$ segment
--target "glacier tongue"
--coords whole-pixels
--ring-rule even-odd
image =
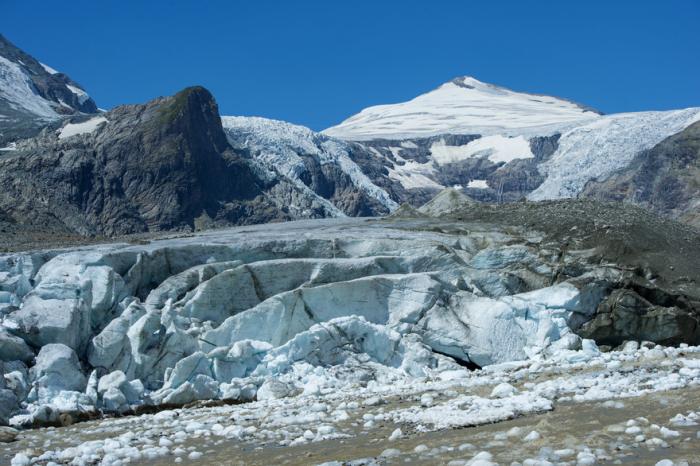
[[[319,201],[333,217],[344,216],[343,212],[327,199],[332,185],[337,192],[340,188],[357,190],[376,202],[388,212],[395,210],[399,206],[385,190],[374,184],[356,163],[349,156],[349,144],[315,132],[307,128],[281,121],[255,117],[245,117],[223,116],[222,121],[223,127],[229,141],[234,148],[250,153],[251,157],[273,172],[292,181],[303,192]],[[328,182],[318,191],[323,192],[324,196],[314,191],[310,185],[309,178],[328,178]],[[347,182],[353,186],[344,186]]]
[[[570,329],[569,323],[590,315],[595,306],[582,295],[580,284],[566,282],[544,287],[534,285],[549,280],[559,258],[531,243],[513,246],[519,239],[503,231],[473,230],[468,235],[439,233],[413,226],[418,220],[372,221],[347,219],[246,227],[136,245],[91,246],[74,251],[49,251],[0,257],[0,289],[7,290],[11,301],[19,304],[3,310],[0,336],[20,337],[40,352],[28,376],[35,385],[30,394],[16,393],[21,404],[14,411],[14,424],[55,422],[57,413],[124,412],[142,405],[179,405],[203,399],[247,400],[291,396],[354,383],[421,377],[432,378],[466,376],[464,365],[474,367],[525,359],[549,349],[579,349],[582,341]],[[21,351],[0,353],[30,361]],[[433,226],[437,219],[423,220]]]
[[[587,182],[594,180],[603,181],[616,171],[626,167],[639,152],[651,148],[669,136],[679,132],[700,119],[700,107],[680,110],[657,112],[641,112],[610,115],[563,133],[559,141],[559,147],[549,160],[540,165],[539,170],[546,175],[543,183],[527,197],[532,200],[558,199],[576,197],[583,189]]]

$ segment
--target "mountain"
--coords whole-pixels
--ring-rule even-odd
[[[688,223],[700,226],[700,122],[696,122],[680,132],[669,137],[649,150],[639,151],[627,166],[615,172],[606,179],[600,181],[594,180],[585,185],[581,196],[611,201],[630,202],[660,213],[665,213]]]
[[[232,147],[244,153],[280,178],[287,180],[312,197],[316,197],[328,216],[367,216],[387,214],[398,206],[387,192],[373,183],[349,155],[353,150],[352,144],[337,140],[315,132],[305,127],[280,121],[254,117],[222,117],[223,128]]]
[[[460,77],[405,103],[371,107],[322,133],[364,146],[375,155],[371,158],[356,156],[356,161],[378,185],[393,185],[390,191],[399,195],[393,200],[420,205],[446,187],[456,187],[475,200],[494,202],[572,198],[588,196],[594,188],[586,188],[589,183],[603,183],[621,171],[633,169],[642,153],[667,153],[666,158],[676,156],[667,149],[653,150],[656,145],[700,120],[700,108],[655,112],[643,112],[603,115],[589,108],[559,98],[521,93],[481,82],[471,77]],[[660,213],[698,223],[700,200],[691,189],[686,196],[685,208],[656,203]],[[616,198],[605,194],[605,184],[596,189],[596,198]],[[677,179],[682,173],[676,170],[674,184],[687,187],[691,185]],[[636,202],[637,197],[627,196],[628,201]]]
[[[594,120],[601,115],[597,111],[563,99],[547,96],[515,92],[506,88],[482,82],[469,76],[452,79],[434,90],[403,103],[369,107],[339,124],[323,131],[327,135],[350,140],[394,139],[399,140],[421,138],[446,134],[515,135],[541,135],[552,134],[587,121]]]
[[[38,61],[33,57],[19,49],[0,34],[0,146],[16,139],[34,135],[43,127],[67,115],[98,113],[96,104],[82,87],[66,75]]]
[[[30,238],[32,243],[47,238],[68,238],[72,236],[112,236],[161,231],[191,231],[207,228],[298,219],[387,214],[397,206],[387,192],[372,183],[347,154],[349,145],[291,124],[256,118],[220,117],[214,97],[204,88],[192,86],[171,97],[162,97],[141,105],[126,105],[98,115],[72,117],[62,122],[62,126],[45,128],[35,137],[18,141],[12,149],[0,152],[0,181],[5,188],[0,194],[0,228],[10,242]]]
[[[588,107],[560,98],[518,92],[467,77],[456,78],[405,103],[372,107],[321,133],[291,123],[255,117],[219,116],[214,98],[203,88],[190,88],[174,96],[97,114],[95,103],[73,80],[28,56],[0,35],[0,148],[0,179],[6,187],[0,195],[0,231],[15,238],[43,238],[47,235],[119,235],[170,230],[187,230],[294,219],[388,215],[405,203],[417,208],[448,187],[469,200],[496,203],[586,197],[633,202],[693,224],[700,223],[700,195],[693,182],[693,163],[678,162],[677,157],[693,160],[697,153],[693,135],[666,141],[700,121],[700,108],[604,115]]]
[[[88,235],[114,235],[163,230],[190,230],[210,226],[266,222],[296,218],[287,206],[290,200],[282,195],[295,193],[299,189],[261,171],[229,146],[222,128],[217,106],[211,94],[200,86],[183,90],[173,97],[159,98],[142,105],[126,105],[79,122],[67,122],[57,131],[44,129],[39,136],[18,143],[16,149],[0,157],[0,179],[5,188],[0,195],[0,210],[20,225],[29,221],[51,225],[58,231]],[[304,193],[299,193],[298,198],[304,200]]]

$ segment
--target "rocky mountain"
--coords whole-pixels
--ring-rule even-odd
[[[252,118],[224,118],[224,127],[213,97],[202,87],[187,88],[173,97],[155,99],[147,104],[122,106],[95,116],[74,117],[63,122],[63,126],[46,128],[36,137],[19,141],[0,157],[0,179],[6,188],[0,195],[0,210],[5,233],[23,237],[50,230],[54,236],[112,236],[169,230],[186,231],[225,226],[309,218],[387,214],[397,206],[387,193],[373,184],[347,154],[346,144],[286,123]]]
[[[260,170],[230,147],[223,131],[216,103],[209,92],[199,87],[185,89],[172,97],[156,99],[146,104],[122,106],[86,120],[66,122],[58,131],[46,129],[38,136],[18,143],[16,150],[6,152],[0,159],[0,178],[5,187],[0,197],[0,209],[16,223],[26,223],[26,219],[54,226],[55,230],[86,235],[114,235],[163,230],[188,230],[219,225],[258,223],[295,218],[286,202],[296,194],[302,202],[307,199],[297,188]],[[313,199],[307,207],[314,210]]]
[[[462,76],[408,102],[369,108],[322,133],[361,145],[373,154],[369,158],[363,150],[356,151],[355,161],[369,174],[375,184],[394,185],[386,190],[398,195],[395,200],[420,205],[445,187],[456,187],[472,198],[483,201],[502,202],[526,198],[533,200],[572,198],[588,195],[587,184],[604,181],[620,171],[635,166],[638,155],[650,150],[667,138],[682,131],[700,119],[700,108],[660,112],[645,112],[605,115],[583,106],[558,98],[521,93],[481,82],[471,77]],[[679,209],[666,206],[657,209],[662,213],[693,221],[697,214],[679,214]],[[689,209],[697,208],[694,202],[686,202]],[[681,179],[677,184],[686,186]]]
[[[66,75],[38,61],[33,57],[19,49],[0,34],[0,148],[17,139],[33,136],[42,128],[68,115],[98,113],[95,103],[81,86]]]
[[[285,122],[252,117],[218,117],[213,99],[184,106],[183,122],[159,116],[171,102],[179,102],[190,91],[139,106],[125,106],[92,118],[84,114],[97,111],[93,102],[71,79],[41,64],[0,37],[1,114],[24,115],[0,120],[0,129],[11,144],[0,152],[1,179],[10,187],[0,197],[0,229],[14,236],[43,238],[45,230],[63,235],[117,235],[168,230],[193,230],[211,227],[306,218],[388,215],[404,202],[418,208],[448,186],[457,189],[470,199],[485,202],[505,202],[587,197],[624,200],[654,208],[657,212],[697,224],[700,200],[687,172],[678,168],[677,152],[693,153],[692,138],[682,137],[672,144],[664,141],[700,121],[700,108],[661,112],[647,112],[607,115],[564,99],[517,92],[468,77],[457,78],[408,102],[369,108],[322,133]],[[635,194],[617,184],[639,169],[643,159],[645,167],[655,167],[663,181],[651,181],[649,176],[635,175]],[[135,168],[140,161],[147,161],[148,177]],[[19,138],[40,130],[44,131],[30,139]],[[30,182],[18,183],[25,176]]]

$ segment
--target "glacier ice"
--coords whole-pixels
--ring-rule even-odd
[[[344,216],[343,212],[330,201],[313,191],[303,180],[310,177],[309,169],[302,156],[313,157],[321,167],[331,166],[347,177],[355,187],[369,198],[375,200],[389,211],[395,210],[399,206],[384,189],[376,185],[372,181],[352,159],[349,154],[350,150],[348,144],[313,131],[305,127],[291,124],[286,122],[256,117],[245,117],[223,116],[222,121],[223,128],[232,147],[245,151],[265,168],[290,181],[302,192],[314,199],[327,211],[328,216],[337,217]]]
[[[581,348],[582,341],[570,328],[589,317],[601,296],[577,281],[550,282],[558,258],[528,242],[516,243],[510,232],[476,230],[457,235],[411,228],[412,220],[370,221],[359,218],[244,227],[156,241],[140,245],[118,244],[0,256],[0,287],[14,304],[2,318],[0,329],[0,356],[30,364],[31,389],[24,393],[18,371],[12,378],[15,389],[0,394],[13,399],[13,424],[55,422],[59,413],[126,412],[142,405],[179,405],[207,399],[235,400],[270,399],[320,392],[349,383],[388,383],[398,377],[452,379],[467,376],[466,366],[475,367],[526,359],[535,355]],[[594,351],[587,342],[584,351]]]
[[[567,198],[576,197],[590,180],[603,181],[616,171],[626,167],[640,151],[651,148],[669,136],[679,132],[700,119],[700,108],[689,108],[682,110],[626,113],[604,116],[597,120],[563,132],[557,149],[548,161],[539,166],[539,170],[545,175],[545,180],[541,185],[528,195],[528,199],[537,200]],[[600,156],[606,153],[610,156]]]

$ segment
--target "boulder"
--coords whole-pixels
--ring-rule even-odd
[[[4,426],[0,426],[0,443],[9,443],[15,441],[19,434],[18,430],[10,427]]]
[[[0,426],[7,426],[12,415],[19,407],[19,401],[13,391],[8,389],[0,388]]]
[[[616,347],[628,340],[637,341],[647,340],[661,345],[676,345],[680,343],[700,344],[700,313],[691,310],[685,301],[669,297],[662,298],[649,293],[648,298],[656,298],[659,304],[654,303],[630,289],[616,289],[600,305],[594,318],[583,324],[578,332],[582,337],[595,340],[598,344]]]
[[[127,411],[129,408],[128,402],[125,395],[118,389],[114,387],[111,387],[102,394],[102,406],[105,411],[110,412],[114,412],[121,413]]]
[[[204,375],[211,378],[212,374],[211,362],[203,352],[197,352],[180,360],[175,365],[164,385],[165,388],[171,388],[175,389],[184,383],[192,381],[197,375]]]
[[[16,361],[16,360],[28,363],[34,358],[34,353],[23,339],[9,333],[0,327],[0,361]]]
[[[25,364],[20,361],[14,361],[9,363],[5,363],[5,371],[4,378],[5,388],[12,390],[12,391],[19,400],[24,400],[27,396],[30,390],[29,377],[29,373]]]
[[[135,301],[130,303],[122,313],[111,321],[101,332],[92,339],[88,348],[88,360],[93,367],[98,367],[108,371],[115,369],[124,369],[128,364],[132,350],[127,334],[130,327],[147,312],[139,302]]]
[[[88,321],[83,318],[87,313],[82,299],[75,299],[75,293],[73,298],[59,299],[45,299],[36,295],[26,296],[22,308],[9,314],[5,321],[5,326],[12,332],[22,338],[33,346],[38,347],[54,343],[62,344],[74,349],[80,348],[88,331]]]
[[[97,393],[98,399],[102,399],[102,407],[107,411],[113,411],[122,412],[128,409],[129,405],[140,403],[144,393],[144,387],[141,381],[137,379],[128,382],[126,375],[121,371],[115,371],[100,378],[97,387]],[[117,392],[122,395],[120,397]]]

